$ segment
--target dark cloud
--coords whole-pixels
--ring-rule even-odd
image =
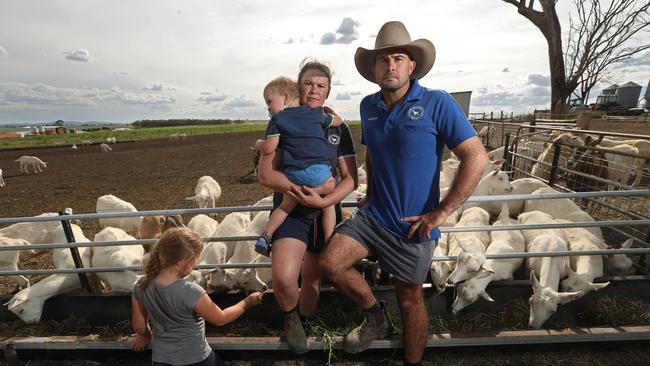
[[[359,91],[353,91],[349,93],[351,94],[349,95],[356,96],[361,95],[361,92]]]
[[[64,52],[65,56],[66,59],[76,61],[85,62],[89,63],[92,62],[93,58],[87,50],[83,49],[79,49],[73,52]]]
[[[323,34],[322,38],[321,36],[320,44],[324,45],[328,45],[336,43],[336,35],[333,33],[330,32]]]
[[[290,38],[286,41],[282,43],[284,44],[294,44],[295,42],[293,38]]]
[[[506,67],[502,69],[502,72],[505,73],[511,72],[510,71],[509,67]]]
[[[489,90],[485,87],[481,87],[477,89],[477,92],[480,94],[486,94],[488,91]]]
[[[544,75],[536,73],[532,74],[529,74],[527,84],[531,85],[542,86],[549,86],[551,85],[550,78],[548,75]]]
[[[128,72],[113,72],[114,75],[128,75]]]
[[[358,39],[358,32],[356,28],[360,26],[360,22],[356,21],[349,17],[345,17],[342,21],[335,33],[329,32],[325,33],[321,38],[320,44],[327,45],[338,43],[341,44],[349,44],[357,39]]]
[[[334,86],[341,86],[345,85],[340,79],[336,79],[332,81],[331,85]]]
[[[624,63],[630,66],[650,66],[650,50],[642,55],[629,59]]]

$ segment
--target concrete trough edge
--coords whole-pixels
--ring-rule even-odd
[[[625,341],[650,341],[650,326],[624,326],[616,327],[574,328],[558,330],[521,330],[475,333],[435,333],[430,335],[427,344],[428,348],[462,347],[547,344]],[[28,350],[131,350],[131,340],[117,341],[92,340],[87,337],[67,336],[53,336],[51,337],[6,337],[0,340],[0,345],[3,349],[8,345],[12,345],[17,351]],[[216,350],[229,351],[288,351],[289,347],[282,337],[207,337],[209,345]],[[311,350],[343,349],[342,337],[338,336],[326,341],[321,337],[310,337]],[[373,341],[368,349],[393,349],[402,347],[401,337],[397,336],[390,339]]]

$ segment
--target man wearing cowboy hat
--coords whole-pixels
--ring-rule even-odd
[[[422,285],[428,273],[433,250],[440,235],[438,226],[445,222],[448,215],[458,209],[474,190],[488,161],[485,151],[464,113],[452,97],[444,91],[427,89],[419,85],[418,80],[426,75],[434,64],[435,52],[433,44],[425,39],[411,40],[409,33],[401,22],[388,22],[382,26],[376,38],[375,49],[369,50],[358,48],[355,57],[356,70],[366,79],[379,85],[380,91],[364,98],[360,106],[362,129],[362,144],[366,145],[366,164],[368,176],[367,194],[357,215],[340,225],[320,259],[321,268],[342,292],[351,298],[365,312],[366,320],[362,325],[352,330],[344,339],[344,348],[351,353],[361,352],[367,348],[372,340],[389,336],[392,328],[382,303],[378,303],[364,279],[352,266],[361,259],[373,254],[382,269],[393,275],[396,294],[403,321],[405,365],[418,364],[422,357],[428,334],[428,317],[422,294]],[[457,175],[444,200],[439,202],[439,179],[441,160],[445,145],[457,155],[461,162]]]

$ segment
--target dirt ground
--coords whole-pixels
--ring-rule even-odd
[[[153,140],[133,142],[117,142],[110,153],[102,153],[97,145],[82,147],[76,150],[66,147],[0,151],[0,166],[7,186],[0,188],[0,217],[34,216],[46,212],[58,212],[69,206],[76,213],[94,213],[97,197],[111,193],[134,204],[138,210],[151,210],[185,208],[196,208],[195,203],[184,198],[194,195],[194,188],[199,177],[208,174],[218,181],[222,189],[222,196],[217,202],[217,207],[250,205],[272,192],[259,184],[251,172],[253,168],[251,146],[260,133],[239,133],[201,136],[191,136],[187,141],[172,143],[166,140]],[[48,164],[44,173],[24,175],[19,172],[18,165],[14,160],[24,155],[37,156]],[[51,257],[49,253],[43,252],[22,264],[24,268],[51,268]],[[98,221],[83,221],[81,227],[91,241],[99,229]],[[0,278],[0,293],[7,293],[13,289],[13,283]],[[355,142],[359,148],[360,132],[359,127],[351,127]],[[362,146],[357,156],[363,157],[364,150]]]

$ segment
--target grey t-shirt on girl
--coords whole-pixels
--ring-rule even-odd
[[[138,289],[145,276],[141,276],[136,282],[133,295],[139,300],[146,310],[153,334],[152,341],[152,361],[180,365],[200,362],[209,356],[211,349],[205,337],[205,320],[193,311],[193,307],[206,291],[196,283],[191,283],[180,279],[167,286],[161,286],[152,281],[143,292]]]

